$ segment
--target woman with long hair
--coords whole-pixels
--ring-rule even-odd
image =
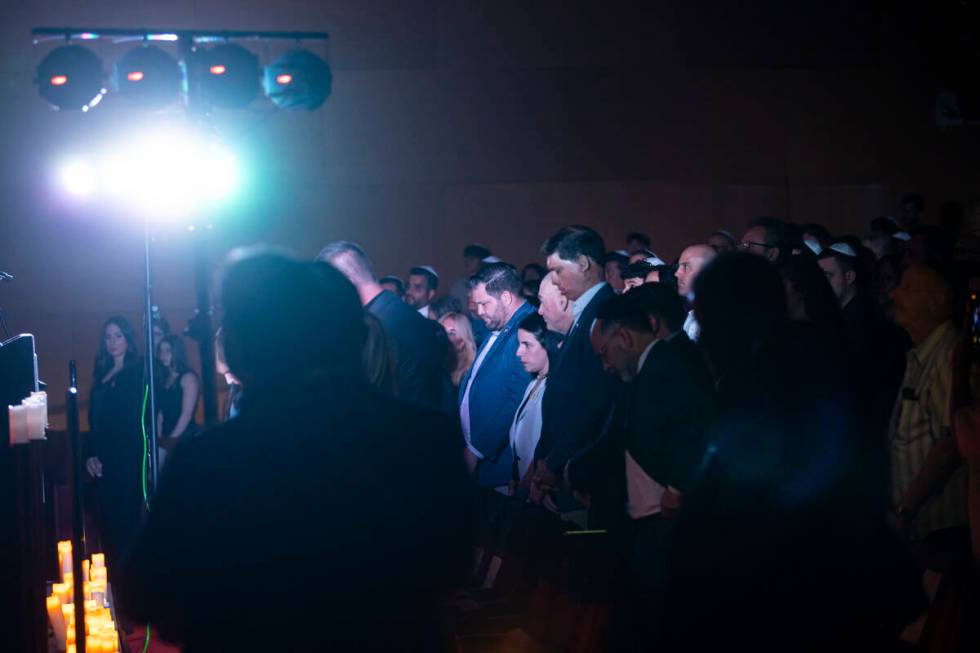
[[[86,468],[89,474],[98,480],[103,522],[103,544],[110,561],[117,561],[124,556],[139,530],[142,508],[143,435],[141,425],[141,413],[145,396],[142,359],[137,351],[135,334],[128,320],[120,316],[112,316],[104,323],[95,363],[89,411],[90,432],[86,442],[87,453]]]
[[[517,410],[510,431],[511,445],[514,451],[516,476],[513,480],[518,483],[527,476],[540,437],[542,421],[542,403],[551,362],[557,354],[559,340],[558,335],[548,329],[544,319],[537,313],[532,313],[523,319],[518,326],[518,343],[517,356],[521,361],[525,369],[533,378],[526,388],[524,397]]]
[[[454,364],[451,366],[450,375],[454,386],[458,388],[462,379],[474,362],[476,355],[476,346],[473,331],[468,317],[460,313],[453,312],[444,316],[438,321],[445,329],[452,348],[452,360]]]
[[[157,346],[156,358],[159,374],[156,389],[157,429],[158,441],[161,447],[160,464],[165,460],[165,451],[174,447],[179,437],[194,435],[199,430],[194,418],[200,392],[200,380],[189,364],[185,346],[180,336],[171,334],[164,337]]]

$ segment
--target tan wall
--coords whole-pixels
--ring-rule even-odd
[[[718,227],[739,231],[750,217],[764,213],[820,222],[837,231],[861,231],[869,218],[895,210],[900,192],[915,187],[936,210],[941,200],[971,195],[972,173],[958,157],[955,137],[937,133],[921,106],[907,102],[901,79],[871,70],[755,70],[687,67],[669,6],[657,19],[638,25],[633,15],[604,12],[601,32],[562,3],[413,2],[390,0],[331,2],[96,2],[80,4],[65,1],[22,3],[0,21],[0,94],[4,201],[0,210],[0,268],[16,275],[16,282],[0,286],[0,302],[13,329],[37,334],[42,376],[51,383],[54,403],[64,394],[68,358],[76,358],[87,382],[102,320],[120,312],[138,321],[142,279],[142,233],[137,217],[65,201],[48,183],[52,163],[65,152],[107,141],[140,116],[110,98],[88,116],[47,111],[31,86],[33,71],[45,48],[32,49],[28,35],[31,25],[90,24],[324,30],[332,32],[330,54],[336,75],[334,95],[316,114],[275,113],[262,101],[246,112],[218,113],[216,123],[230,141],[249,148],[258,177],[244,205],[215,225],[215,253],[257,240],[282,244],[310,257],[329,239],[360,240],[376,260],[381,273],[404,273],[411,264],[432,263],[450,284],[460,273],[459,251],[469,241],[483,242],[518,265],[537,259],[538,245],[560,225],[579,222],[597,226],[613,248],[633,228],[650,231],[657,251],[666,259]],[[179,227],[157,229],[155,248],[156,301],[179,328],[194,308],[190,233]],[[131,46],[102,45],[95,47],[109,63]],[[253,48],[266,61],[278,47],[258,44]]]

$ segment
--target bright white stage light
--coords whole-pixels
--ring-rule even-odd
[[[186,131],[174,130],[149,135],[144,133],[126,138],[94,159],[94,165],[68,164],[61,169],[60,182],[74,196],[84,197],[98,193],[127,211],[155,221],[184,218],[219,206],[233,197],[241,185],[242,177],[240,164],[232,152],[214,140],[200,137]]]
[[[58,172],[59,181],[70,194],[79,197],[86,197],[92,194],[96,187],[96,176],[92,166],[83,161],[77,160],[64,163],[60,168]]]

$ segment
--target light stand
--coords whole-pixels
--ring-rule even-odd
[[[153,318],[151,256],[151,230],[150,219],[145,219],[145,240],[144,255],[145,273],[144,280],[145,300],[144,307],[145,337],[147,355],[145,366],[146,384],[148,396],[150,424],[147,448],[149,452],[151,473],[151,490],[155,490],[157,486],[159,468],[158,463],[159,455],[155,395],[155,353],[153,333]],[[151,495],[144,486],[145,500]],[[145,418],[143,425],[145,427]]]

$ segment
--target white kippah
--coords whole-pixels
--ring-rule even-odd
[[[417,266],[418,268],[426,271],[433,275],[436,279],[440,278],[438,274],[432,266],[425,265],[423,266]]]
[[[503,260],[498,257],[492,255],[482,259],[483,264],[484,263],[489,264],[498,263],[503,262],[501,261]]]
[[[653,266],[662,266],[667,264],[656,255],[652,256],[642,260],[645,262]]]
[[[628,251],[621,249],[619,249],[614,251],[613,253],[623,256],[629,257],[629,252],[626,252]]]
[[[857,254],[852,247],[848,244],[844,242],[838,242],[831,245],[829,249],[840,254],[850,257],[856,258]]]
[[[819,242],[815,240],[811,239],[804,239],[803,242],[815,255],[819,256],[822,252],[822,248]]]
[[[907,242],[911,240],[911,236],[908,232],[904,231],[900,231],[893,234],[893,238],[900,240],[904,242]]]

